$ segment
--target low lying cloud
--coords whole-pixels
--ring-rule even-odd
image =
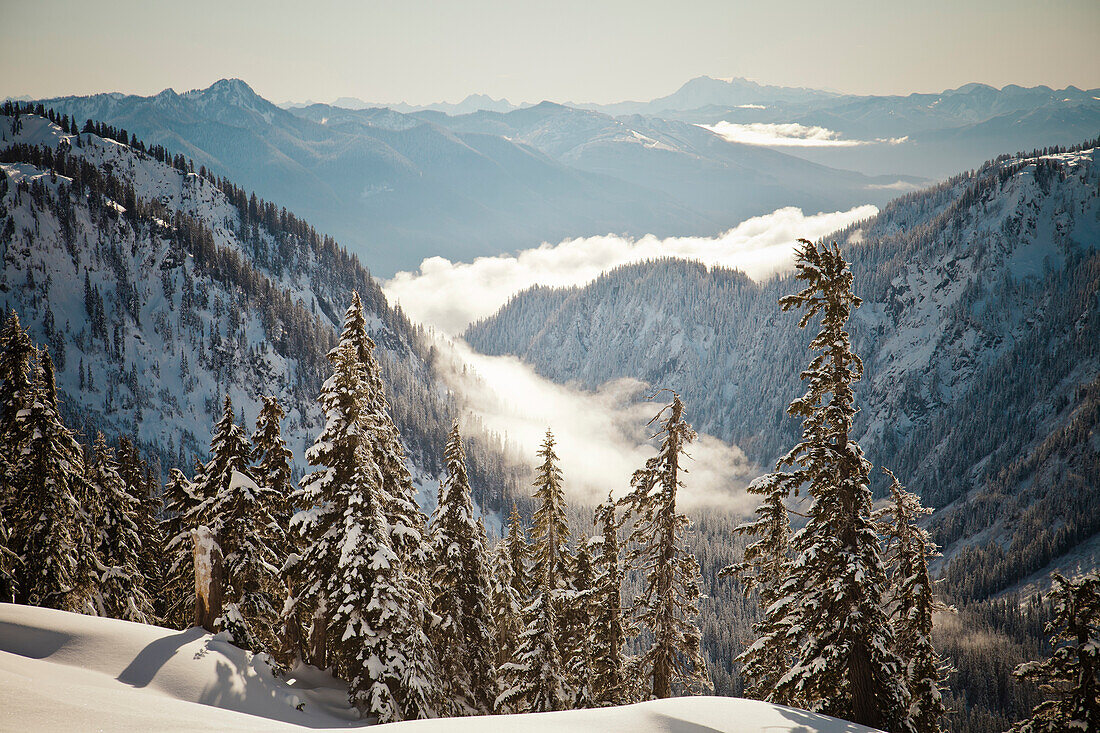
[[[566,240],[556,245],[547,244],[512,255],[479,258],[470,263],[455,263],[442,257],[425,258],[417,272],[401,272],[383,285],[388,300],[400,305],[412,319],[449,335],[460,335],[470,323],[495,313],[514,294],[536,284],[558,287],[584,285],[613,267],[656,258],[675,257],[741,270],[759,280],[792,266],[794,244],[799,237],[814,240],[878,213],[876,207],[867,204],[847,211],[806,215],[798,208],[788,207],[763,216],[751,218],[717,237],[681,237],[661,239],[650,235],[637,239],[611,235]]]
[[[908,137],[869,140],[841,139],[839,133],[827,128],[816,126],[807,126],[796,123],[733,123],[721,121],[712,125],[700,124],[698,126],[713,132],[730,142],[763,146],[808,147],[850,147],[874,144],[900,144],[906,142]]]
[[[657,452],[649,440],[656,429],[646,424],[661,409],[668,394],[648,401],[652,389],[635,379],[612,380],[593,393],[553,383],[535,373],[530,366],[514,357],[487,356],[476,352],[461,340],[438,340],[453,367],[443,372],[451,388],[466,398],[466,405],[489,430],[505,435],[536,463],[536,453],[548,427],[554,432],[566,489],[573,500],[590,506],[606,498],[609,491],[620,497],[629,487],[631,475]],[[683,464],[687,471],[678,503],[685,509],[717,508],[747,515],[758,501],[743,490],[759,472],[737,447],[702,433],[688,449],[691,459]]]

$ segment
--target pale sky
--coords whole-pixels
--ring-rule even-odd
[[[947,0],[865,1],[617,0],[452,0],[448,2],[347,0],[216,0],[0,0],[0,96],[49,96],[114,91],[150,95],[170,86],[178,91],[204,87],[223,77],[241,77],[268,100],[327,101],[342,95],[373,101],[422,103],[459,100],[473,92],[520,101],[595,101],[646,100],[669,93],[693,76],[743,76],[763,83],[824,88],[863,94],[931,92],[968,83],[1100,87],[1100,0]]]

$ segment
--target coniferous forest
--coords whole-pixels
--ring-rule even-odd
[[[523,457],[463,413],[460,401],[427,383],[440,358],[424,332],[393,308],[355,258],[300,219],[200,167],[196,177],[227,201],[238,248],[219,245],[217,227],[141,193],[111,166],[97,165],[72,147],[109,139],[187,179],[197,174],[191,161],[114,126],[6,102],[5,130],[17,135],[23,118],[48,118],[67,138],[61,146],[9,144],[0,161],[46,171],[52,182],[16,183],[14,193],[55,217],[74,263],[84,214],[114,235],[96,251],[117,275],[111,293],[84,268],[81,353],[103,352],[117,369],[106,375],[69,362],[69,326],[49,317],[38,343],[12,308],[0,323],[0,600],[183,630],[196,625],[269,662],[276,676],[308,664],[346,683],[349,703],[369,722],[610,707],[683,695],[737,695],[821,713],[893,733],[1100,730],[1100,579],[1095,571],[1054,577],[1050,591],[1025,601],[976,589],[1014,571],[987,546],[963,552],[941,569],[937,540],[951,535],[952,526],[928,527],[929,508],[907,487],[920,463],[908,455],[895,466],[874,466],[858,440],[859,386],[865,368],[850,333],[861,304],[851,264],[838,244],[800,240],[789,290],[768,304],[801,333],[785,417],[799,428],[770,471],[747,486],[759,506],[744,522],[686,512],[680,494],[690,478],[696,432],[681,384],[659,384],[647,433],[653,453],[595,506],[572,499],[551,424],[536,454]],[[165,242],[171,255],[159,265],[165,299],[179,303],[178,322],[158,321],[153,329],[200,347],[171,366],[188,395],[208,387],[209,444],[166,451],[117,429],[121,399],[140,414],[143,396],[126,333],[143,319],[142,302],[122,242]],[[80,389],[104,389],[102,421],[72,413],[57,383],[77,366]],[[1074,431],[1095,421],[1096,389],[1089,388],[1078,420],[1050,437],[1047,453],[1081,441]],[[230,383],[242,368],[262,391],[249,425]],[[1088,532],[1091,520],[1081,515],[1062,530]],[[233,330],[197,315],[208,304]],[[285,285],[307,281],[310,298]],[[275,377],[275,359],[294,368]],[[707,416],[722,408],[709,393]],[[22,288],[36,292],[33,268]],[[434,484],[417,467],[435,469]],[[504,521],[487,529],[493,511]],[[975,643],[984,630],[995,642]]]

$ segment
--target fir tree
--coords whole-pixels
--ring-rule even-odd
[[[164,572],[163,561],[165,554],[163,534],[158,519],[161,509],[161,498],[155,488],[159,480],[154,478],[148,466],[140,455],[134,442],[124,436],[119,439],[118,458],[118,472],[127,491],[133,500],[135,511],[132,517],[138,530],[137,565],[145,587],[151,596],[159,598],[164,584]]]
[[[608,500],[598,507],[595,514],[595,523],[601,534],[594,538],[599,554],[596,564],[597,572],[593,602],[595,609],[591,638],[592,652],[591,680],[590,685],[592,703],[597,706],[614,706],[634,702],[633,683],[629,676],[630,666],[626,651],[626,638],[629,632],[625,622],[622,597],[624,573],[621,563],[618,535],[620,522],[616,515],[614,500],[609,495]]]
[[[497,668],[514,658],[519,636],[523,629],[522,612],[528,601],[528,551],[523,524],[514,502],[507,535],[495,546],[492,557],[491,588],[491,605]]]
[[[440,676],[447,686],[445,693],[457,710],[464,714],[483,714],[491,711],[495,686],[492,653],[492,622],[483,530],[475,519],[457,419],[453,425],[445,450],[446,477],[440,485],[437,507],[432,517],[431,528],[433,559],[430,585],[433,595],[431,610],[438,619],[432,626],[432,639],[440,660]]]
[[[593,559],[591,543],[587,537],[582,536],[578,538],[576,553],[573,558],[569,587],[563,596],[560,629],[562,655],[573,697],[571,708],[586,708],[594,706],[595,697],[591,683],[594,668],[595,648],[593,636],[594,623],[598,612],[595,563]]]
[[[779,300],[783,310],[805,309],[798,326],[803,327],[820,314],[822,327],[810,344],[817,353],[801,377],[808,383],[805,394],[791,402],[788,413],[803,420],[803,438],[777,465],[792,468],[782,480],[792,487],[804,487],[811,501],[806,524],[791,536],[792,559],[785,571],[789,574],[778,591],[774,611],[796,646],[794,664],[775,685],[775,697],[801,707],[884,730],[908,731],[908,689],[882,604],[887,578],[872,512],[868,462],[849,434],[856,411],[852,386],[862,375],[862,364],[852,350],[845,328],[852,308],[861,302],[852,292],[852,273],[836,246],[818,246],[800,239],[796,277],[806,285],[802,291]]]
[[[776,604],[779,599],[779,588],[786,578],[789,561],[790,522],[785,501],[789,495],[793,478],[787,473],[778,471],[756,479],[746,488],[749,493],[764,496],[764,500],[755,511],[756,520],[737,526],[736,533],[758,538],[746,546],[742,562],[723,569],[721,575],[735,575],[739,577],[746,595],[756,592],[762,618],[753,626],[758,639],[738,656],[746,692],[752,697],[781,704],[787,702],[779,697],[776,687],[794,657],[794,649],[784,609]]]
[[[195,599],[194,549],[191,531],[198,526],[193,524],[196,517],[196,510],[200,503],[193,491],[191,481],[178,469],[171,469],[164,492],[165,516],[162,521],[163,533],[166,538],[166,565],[164,591],[165,619],[175,628],[185,628],[190,626],[193,618]]]
[[[327,418],[326,427],[307,453],[307,460],[318,469],[306,476],[291,499],[304,508],[292,519],[302,538],[303,554],[293,567],[294,596],[284,606],[284,616],[299,614],[314,619],[311,641],[313,660],[329,661],[339,675],[349,681],[349,697],[362,713],[383,722],[434,715],[438,708],[438,682],[431,648],[422,630],[421,619],[410,611],[410,585],[392,541],[383,510],[382,473],[371,453],[371,435],[367,434],[368,386],[353,342],[344,340],[328,355],[334,366],[334,373],[325,383],[319,400]]]
[[[351,306],[346,310],[340,343],[352,343],[366,386],[367,406],[361,417],[371,434],[370,449],[382,475],[382,490],[383,512],[392,529],[394,548],[411,570],[415,566],[421,573],[429,561],[430,552],[426,532],[426,521],[416,502],[416,495],[399,432],[390,415],[379,363],[374,355],[375,344],[366,332],[366,321],[359,295],[353,290]],[[417,597],[424,597],[422,589]]]
[[[548,430],[538,455],[543,460],[536,470],[534,498],[540,503],[534,515],[533,541],[530,548],[535,583],[530,600],[521,613],[523,630],[520,634],[513,660],[500,666],[502,690],[496,701],[497,711],[534,712],[561,710],[568,706],[571,697],[567,683],[565,666],[558,645],[559,609],[563,586],[568,574],[562,547],[568,537],[561,473],[558,468],[552,433]]]
[[[19,590],[17,602],[69,610],[81,607],[83,599],[73,595],[76,566],[77,523],[79,510],[74,491],[84,472],[82,451],[74,436],[62,422],[58,410],[52,363],[47,352],[42,352],[28,405],[16,415],[14,430],[19,436],[17,444],[24,446],[21,452],[13,457],[11,476],[16,513],[15,531],[20,539],[20,551],[23,561],[17,583]]]
[[[699,597],[699,569],[695,557],[683,548],[683,536],[690,523],[687,517],[676,510],[677,493],[683,485],[680,474],[687,471],[680,466],[681,456],[687,456],[685,446],[695,438],[695,432],[683,417],[683,405],[678,395],[673,392],[673,401],[659,412],[650,423],[657,422],[668,413],[656,437],[662,439],[658,454],[647,461],[645,467],[635,472],[630,491],[622,500],[635,520],[630,540],[634,548],[629,555],[631,560],[640,563],[644,586],[635,602],[634,615],[641,627],[653,634],[652,644],[638,659],[639,668],[651,679],[649,695],[655,699],[672,696],[674,684],[689,690],[705,685],[706,673],[700,650],[700,634],[696,623]]]
[[[544,573],[542,581],[537,587],[532,601],[523,611],[524,629],[520,634],[514,661],[501,665],[501,678],[503,689],[494,702],[499,712],[542,712],[566,709],[570,701],[570,695],[566,684],[564,667],[557,645],[557,616],[553,603],[555,592],[550,586],[548,573]]]
[[[539,584],[547,583],[553,592],[564,586],[569,574],[566,546],[569,538],[569,531],[566,521],[566,509],[561,472],[557,465],[558,457],[554,450],[555,442],[552,432],[548,429],[537,455],[543,460],[536,470],[534,499],[539,503],[533,517],[532,540],[531,552],[534,566],[533,573]]]
[[[280,540],[288,538],[285,530],[293,513],[290,495],[293,489],[291,481],[291,464],[293,456],[281,434],[281,423],[286,413],[275,396],[265,396],[257,422],[257,427],[252,437],[254,467],[251,472],[258,484],[272,493],[273,503],[272,514],[277,527],[272,530]],[[284,541],[280,553],[280,562],[284,559],[290,548]]]
[[[1069,580],[1057,572],[1052,573],[1052,586],[1047,596],[1053,607],[1054,617],[1048,625],[1053,652],[1050,658],[1041,662],[1029,662],[1019,665],[1014,673],[1017,678],[1037,683],[1048,698],[1035,706],[1029,719],[1019,722],[1011,729],[1011,733],[1063,733],[1100,730],[1100,574],[1095,570]]]
[[[97,498],[95,521],[95,546],[99,569],[96,598],[99,613],[106,616],[142,623],[151,623],[154,618],[152,602],[145,586],[145,578],[140,570],[142,537],[134,517],[141,511],[137,500],[130,494],[120,474],[113,454],[101,432],[96,439],[88,468],[87,481]]]
[[[891,610],[897,651],[906,671],[906,679],[911,697],[909,716],[916,733],[940,733],[941,723],[948,712],[942,696],[949,668],[936,652],[932,640],[933,612],[949,608],[935,600],[927,564],[928,558],[938,556],[938,551],[928,532],[915,524],[918,518],[931,513],[913,493],[907,492],[890,470],[882,469],[892,480],[890,504],[879,516],[883,535],[887,538],[888,558],[892,570],[891,585],[886,605]]]
[[[195,481],[195,493],[204,499],[194,511],[197,520],[191,524],[208,526],[213,534],[224,558],[225,583],[223,613],[217,624],[230,632],[238,645],[257,651],[275,649],[274,627],[278,616],[274,594],[281,585],[274,548],[279,542],[272,542],[272,533],[278,530],[272,512],[282,499],[266,487],[259,486],[248,474],[248,464],[252,450],[241,426],[235,422],[231,400],[227,395],[222,418],[216,425],[211,445],[212,457],[201,478]]]

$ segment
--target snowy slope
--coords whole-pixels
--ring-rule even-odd
[[[67,417],[88,436],[101,429],[107,436],[132,435],[167,466],[190,469],[193,459],[205,455],[219,396],[228,393],[251,431],[264,394],[276,394],[288,411],[284,434],[302,469],[304,451],[323,425],[315,399],[328,368],[324,355],[332,345],[352,289],[358,289],[369,312],[368,327],[377,343],[395,417],[422,474],[430,474],[450,420],[447,395],[434,386],[423,342],[406,319],[391,308],[367,270],[334,246],[316,245],[285,231],[274,233],[263,226],[243,226],[240,212],[217,185],[196,174],[184,173],[130,147],[89,134],[69,136],[40,116],[23,115],[17,132],[10,118],[0,117],[0,152],[19,144],[67,150],[69,155],[133,187],[136,197],[159,212],[133,221],[123,202],[107,198],[105,205],[73,192],[72,180],[25,162],[3,163],[0,184],[0,259],[0,308],[14,308],[37,342],[49,346],[57,367],[58,383]],[[181,240],[181,217],[191,217],[193,231],[222,255],[199,263],[196,249]],[[85,295],[85,280],[103,298],[103,333],[94,333]]]
[[[230,731],[342,729],[364,725],[347,706],[345,692],[338,681],[311,668],[293,670],[285,679],[274,676],[266,662],[198,629],[178,632],[158,627],[37,608],[0,603],[0,729],[27,731],[86,730],[129,731]],[[469,731],[511,733],[515,731],[663,731],[685,733],[702,730],[773,733],[867,733],[869,729],[811,713],[753,701],[730,698],[697,697],[658,701],[611,709],[398,723],[384,728],[395,731]]]

